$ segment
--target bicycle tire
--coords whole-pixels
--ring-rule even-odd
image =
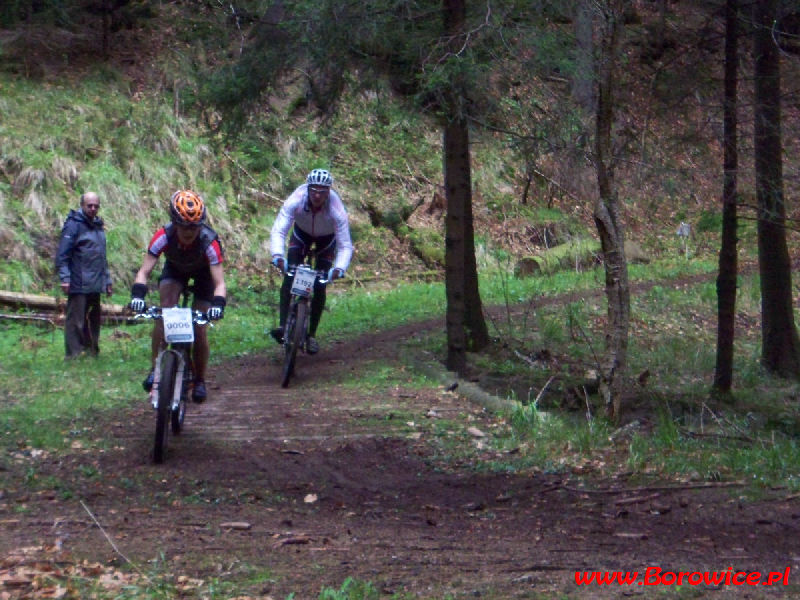
[[[181,432],[183,423],[185,416],[186,406],[187,404],[185,395],[182,395],[178,407],[174,410],[170,410],[171,418],[171,425],[172,433],[177,435]]]
[[[304,342],[308,305],[303,302],[299,302],[288,317],[285,335],[285,353],[283,367],[281,387],[287,388],[294,371],[297,352]]]
[[[163,463],[166,453],[168,439],[172,397],[175,388],[177,373],[177,358],[172,352],[165,352],[162,358],[156,415],[156,423],[153,453],[153,461],[157,464]]]
[[[191,392],[193,377],[189,360],[184,352],[184,370],[180,401],[177,409],[171,411],[171,426],[173,434],[178,435],[181,431],[184,420],[187,404],[187,400]]]

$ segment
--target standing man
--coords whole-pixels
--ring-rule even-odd
[[[56,268],[62,291],[68,296],[64,331],[66,358],[73,358],[86,351],[94,357],[99,353],[99,338],[101,318],[101,304],[100,297],[103,292],[110,296],[112,292],[112,282],[109,271],[106,253],[106,239],[103,221],[97,215],[100,204],[98,195],[94,192],[87,192],[81,195],[79,209],[70,211],[63,225],[56,260]]]
[[[301,263],[310,253],[315,256],[314,268],[319,271],[327,271],[330,282],[344,276],[353,254],[348,214],[338,193],[332,189],[333,177],[326,169],[314,169],[308,175],[305,183],[296,188],[283,204],[271,230],[270,246],[273,264],[286,274],[289,269]],[[325,286],[318,283],[314,287],[309,324],[309,335],[306,345],[308,354],[315,354],[319,349],[315,336],[326,301]],[[291,298],[292,278],[285,274],[280,293],[280,310],[279,319],[280,327],[269,332],[276,341],[283,344],[283,332]],[[284,255],[286,239],[291,228],[292,233],[288,243],[288,252]]]

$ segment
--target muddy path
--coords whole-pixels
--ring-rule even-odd
[[[202,580],[245,581],[249,597],[315,599],[323,587],[339,588],[347,577],[371,582],[386,596],[429,598],[653,598],[653,588],[639,585],[578,587],[575,571],[643,571],[649,567],[671,572],[742,571],[763,573],[790,570],[789,585],[694,586],[695,597],[788,598],[800,596],[800,499],[782,490],[767,490],[763,501],[742,501],[738,485],[666,482],[642,488],[625,478],[599,479],[588,472],[502,472],[485,468],[504,459],[482,439],[505,426],[488,411],[434,383],[428,388],[401,385],[372,390],[338,384],[340,372],[365,373],[379,363],[404,370],[402,341],[420,328],[416,325],[327,346],[315,357],[300,356],[296,376],[288,390],[280,387],[279,351],[215,366],[207,404],[190,406],[183,434],[172,439],[166,464],[156,466],[149,461],[153,417],[145,400],[113,421],[85,424],[97,439],[111,435],[115,443],[104,452],[78,447],[60,457],[11,451],[2,472],[0,551],[7,559],[0,574],[13,573],[25,560],[14,562],[21,548],[39,548],[38,561],[78,564],[83,560],[111,567]],[[1,585],[1,598],[36,597],[30,586]],[[677,593],[675,585],[656,588],[661,594]]]

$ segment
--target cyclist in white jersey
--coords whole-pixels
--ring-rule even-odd
[[[338,193],[332,189],[333,177],[326,169],[314,169],[308,175],[305,183],[296,188],[283,204],[271,230],[270,247],[273,264],[283,272],[303,262],[306,257],[313,252],[315,259],[313,267],[319,271],[327,271],[329,281],[344,277],[354,251],[350,235],[348,214]],[[315,338],[326,300],[325,285],[316,284],[312,301],[307,344],[307,350],[311,355],[320,350]],[[282,337],[291,295],[291,279],[285,275],[280,292],[280,327],[272,330],[271,334],[279,343],[283,342]],[[286,254],[287,237],[291,228]]]

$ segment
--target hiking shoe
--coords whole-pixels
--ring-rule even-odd
[[[192,396],[192,400],[196,403],[200,403],[204,402],[207,398],[207,393],[205,383],[203,380],[195,380],[193,387]]]
[[[152,369],[142,383],[142,386],[146,392],[150,392],[154,384],[154,372]]]
[[[313,355],[319,352],[319,346],[317,342],[314,337],[309,336],[306,340],[306,352]]]
[[[284,340],[283,339],[283,328],[274,328],[269,331],[270,336],[279,344],[283,344]]]

